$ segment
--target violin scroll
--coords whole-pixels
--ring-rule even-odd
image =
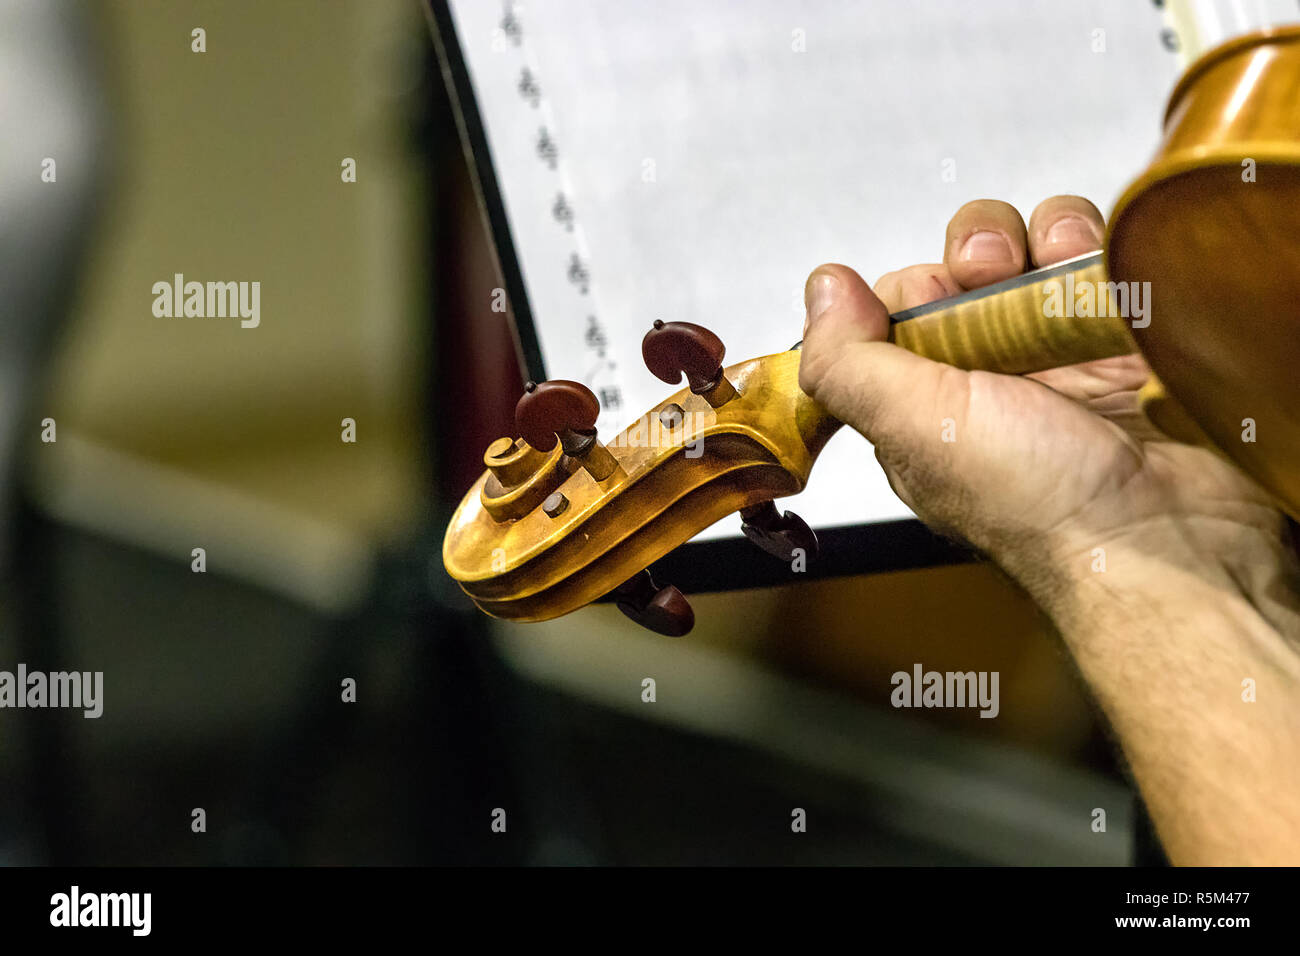
[[[598,403],[588,389],[573,381],[545,382],[533,386],[519,401],[515,417],[522,439],[502,438],[492,445],[485,460],[488,469],[454,514],[444,540],[443,559],[447,570],[483,611],[498,617],[521,621],[554,619],[609,594],[627,616],[654,631],[675,636],[689,631],[695,617],[678,588],[655,585],[645,569],[708,526],[744,508],[753,537],[771,553],[783,555],[800,546],[811,557],[816,540],[802,520],[767,509],[773,499],[801,492],[821,450],[841,424],[798,388],[799,351],[783,352],[721,368],[722,345],[711,332],[683,323],[662,323],[648,334],[646,351],[656,373],[686,375],[688,383],[603,445],[595,436]]]

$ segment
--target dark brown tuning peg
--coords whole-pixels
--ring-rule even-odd
[[[573,458],[597,481],[606,479],[618,466],[610,452],[597,440],[595,423],[600,411],[599,402],[589,388],[580,383],[566,380],[553,380],[537,384],[529,382],[516,407],[516,425],[525,442],[538,451],[546,452],[553,448],[557,439],[562,443],[565,454]]]
[[[746,537],[769,553],[785,561],[793,560],[795,549],[802,549],[806,558],[812,560],[818,556],[819,547],[816,535],[803,519],[793,512],[781,513],[771,499],[741,510],[742,530]]]
[[[648,570],[643,570],[615,589],[612,593],[620,610],[633,621],[657,633],[672,637],[679,637],[689,632],[694,626],[694,613],[688,601],[675,586],[668,585],[661,588],[656,585]]]
[[[701,395],[716,409],[737,395],[734,388],[724,375],[721,362],[725,355],[725,346],[715,333],[698,325],[684,322],[664,322],[656,319],[653,327],[644,337],[642,347],[643,358],[647,367],[656,377],[669,384],[678,384],[684,373],[692,393]]]

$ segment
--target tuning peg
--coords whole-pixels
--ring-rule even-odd
[[[688,633],[694,626],[694,613],[688,601],[675,586],[668,585],[661,588],[657,586],[648,570],[643,570],[615,589],[612,593],[620,610],[629,618],[644,627],[665,636],[678,637]]]
[[[558,437],[565,454],[577,461],[597,482],[606,479],[619,467],[615,458],[597,439],[595,423],[600,411],[599,403],[594,394],[581,383],[565,380],[553,380],[540,383],[528,382],[516,408],[516,425],[526,443],[538,451],[551,451]]]
[[[642,352],[646,366],[654,375],[666,383],[676,385],[684,374],[693,393],[701,395],[714,408],[720,407],[737,395],[735,388],[724,376],[721,363],[725,353],[725,346],[715,333],[693,323],[654,321],[653,327],[643,339]]]
[[[816,535],[803,519],[793,512],[781,513],[771,499],[741,510],[743,534],[765,551],[784,561],[793,560],[795,549],[802,549],[808,559],[815,559],[818,555],[819,547]]]

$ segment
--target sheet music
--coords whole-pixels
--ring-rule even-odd
[[[641,364],[640,340],[655,319],[699,322],[724,339],[729,362],[780,351],[801,338],[804,278],[821,261],[844,261],[871,281],[909,263],[941,261],[944,226],[959,206],[975,198],[1004,198],[1027,218],[1038,201],[1063,192],[1088,196],[1107,214],[1125,187],[1144,169],[1159,141],[1165,101],[1180,71],[1177,33],[1158,5],[1147,0],[957,0],[842,2],[682,0],[543,0],[521,4],[476,0],[451,4],[500,183],[549,377],[582,380],[602,399],[600,430],[611,436],[664,397],[667,389]],[[907,518],[863,438],[845,428],[828,444],[804,493],[786,501],[814,527]],[[1241,33],[1268,19],[1296,19],[1292,3],[1212,3],[1218,21]],[[733,515],[698,537],[738,534]]]

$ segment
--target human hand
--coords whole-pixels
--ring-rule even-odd
[[[916,265],[883,276],[872,290],[850,267],[821,265],[809,277],[800,385],[810,396],[870,440],[895,492],[928,524],[966,540],[993,558],[1030,590],[1048,585],[1042,575],[1063,566],[1088,574],[1096,548],[1141,548],[1183,563],[1229,555],[1247,536],[1270,548],[1283,536],[1283,520],[1267,492],[1217,453],[1166,439],[1138,412],[1137,393],[1151,373],[1139,355],[1106,359],[1023,377],[963,371],[916,356],[886,342],[889,314],[985,285],[1101,248],[1105,222],[1095,206],[1080,197],[1058,196],[1039,204],[1026,225],[1012,205],[982,199],[963,205],[948,225],[943,263]],[[940,440],[945,418],[954,421],[953,441]]]
[[[1104,222],[1094,206],[1076,196],[1042,202],[1025,226],[1014,207],[985,199],[962,207],[949,225],[943,263],[914,266],[883,276],[873,290],[846,265],[818,266],[806,284],[807,312],[799,384],[812,397],[871,441],[895,491],[928,524],[968,540],[1016,578],[1053,619],[1119,738],[1168,853],[1176,863],[1295,863],[1300,857],[1300,820],[1293,798],[1300,782],[1300,575],[1283,516],[1262,488],[1217,453],[1166,439],[1143,419],[1136,398],[1150,371],[1138,355],[1102,360],[1023,377],[964,371],[928,360],[887,343],[888,314],[1011,277],[1027,267],[1047,265],[1100,247]],[[943,441],[944,419],[952,419],[954,441]]]

